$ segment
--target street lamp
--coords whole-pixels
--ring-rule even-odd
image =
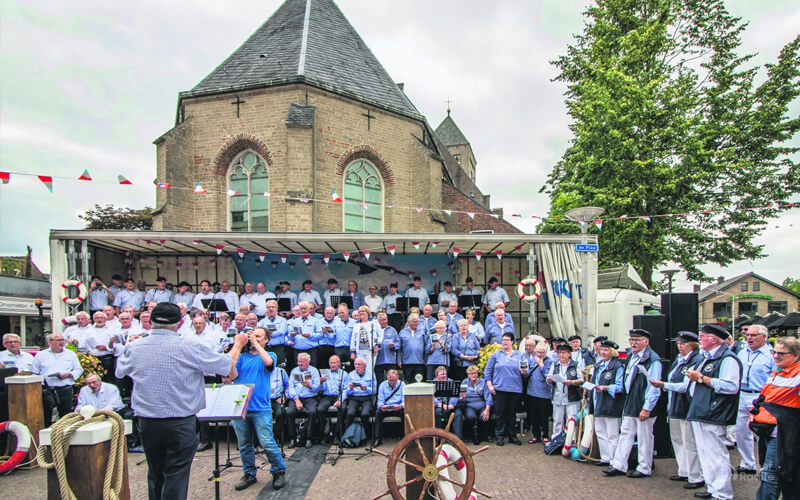
[[[723,294],[728,295],[732,298],[730,299],[731,305],[731,335],[735,340],[735,302],[736,296],[733,294],[719,290],[715,290],[717,294]]]
[[[666,269],[668,270],[660,271],[660,272],[667,277],[668,281],[668,293],[672,293],[672,283],[673,275],[674,275],[680,271],[677,269]]]
[[[580,224],[582,238],[581,241],[584,246],[587,242],[588,222],[604,213],[604,209],[599,207],[579,207],[566,212],[565,216],[571,220]],[[582,272],[582,282],[585,289],[582,294],[581,306],[583,314],[582,323],[582,337],[588,340],[588,256],[587,252],[581,252]]]

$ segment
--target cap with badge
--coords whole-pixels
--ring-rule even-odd
[[[601,347],[605,347],[615,349],[619,349],[619,345],[613,341],[606,338],[602,340],[601,339],[600,345]]]
[[[558,351],[566,351],[571,353],[572,352],[572,348],[567,344],[562,344],[564,343],[560,344],[556,347],[557,352]]]
[[[729,334],[727,330],[720,326],[715,324],[706,324],[701,327],[701,332],[708,333],[716,336],[724,340],[728,338]]]
[[[166,302],[161,302],[152,309],[151,314],[151,322],[166,325],[170,325],[178,323],[181,319],[181,312],[178,306],[174,304]]]
[[[189,282],[185,281],[181,281],[178,285],[179,289],[181,287],[191,287],[191,285]]]
[[[679,331],[677,337],[671,339],[672,341],[693,342],[698,342],[698,336],[696,333],[688,331]]]
[[[645,338],[650,339],[652,335],[650,332],[644,329],[640,329],[636,328],[637,329],[633,329],[629,330],[629,337],[634,338]]]
[[[582,340],[582,338],[581,336],[576,334],[568,337],[568,341],[578,340]]]
[[[605,340],[609,340],[607,336],[598,336],[594,338],[592,342],[595,343],[601,342]]]

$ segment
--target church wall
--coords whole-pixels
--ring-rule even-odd
[[[186,120],[165,134],[157,143],[157,182],[166,182],[177,189],[156,188],[157,196],[156,207],[166,206],[160,215],[154,216],[154,229],[183,230],[194,229],[192,222],[194,218],[195,195],[191,189],[194,184],[192,170],[184,168],[174,168],[174,166],[191,166],[193,161],[191,140],[193,132],[193,120]]]
[[[491,229],[496,233],[523,233],[521,231],[503,219],[502,217],[496,218],[478,215],[473,219],[469,217],[466,213],[453,213],[447,225],[447,232],[464,233],[469,233],[470,231]],[[491,213],[480,205],[465,195],[448,184],[441,182],[443,208],[462,211],[467,211],[479,214]]]
[[[474,181],[475,179],[476,162],[469,144],[462,145],[448,146],[449,151],[460,159],[459,163],[467,175]]]

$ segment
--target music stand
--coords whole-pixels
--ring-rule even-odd
[[[291,298],[286,297],[286,298],[277,298],[278,310],[279,313],[284,313],[291,312],[292,307],[291,304]]]
[[[348,309],[351,310],[353,309],[353,297],[351,296],[339,296],[339,304],[343,303],[347,305]]]
[[[228,307],[226,302],[222,299],[216,298],[211,299],[201,299],[201,302],[204,308],[215,318],[217,313],[226,312],[228,311]]]
[[[219,500],[220,495],[219,440],[219,426],[221,422],[244,419],[253,392],[254,384],[232,384],[221,385],[213,384],[205,388],[206,407],[197,414],[197,418],[202,421],[214,422],[214,434],[215,444],[214,448],[215,464],[213,475],[215,486],[215,499]]]
[[[435,385],[434,398],[439,398],[442,405],[442,418],[444,419],[445,412],[444,411],[444,404],[447,399],[452,398],[460,398],[460,392],[461,382],[452,380],[439,381],[439,380],[429,381]]]

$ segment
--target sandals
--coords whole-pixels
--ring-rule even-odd
[[[538,438],[534,437],[527,442],[530,444],[534,444],[538,442],[539,440]]]
[[[550,442],[550,439],[548,438],[544,438],[543,437],[542,441],[545,445],[546,444]]]

